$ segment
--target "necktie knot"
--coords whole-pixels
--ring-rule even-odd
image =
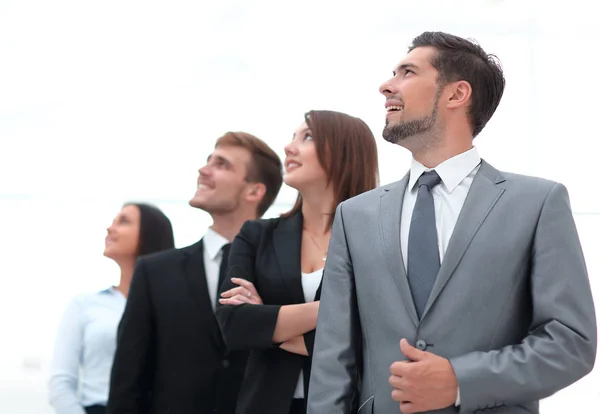
[[[426,172],[425,172],[421,175],[417,181],[417,185],[419,189],[422,185],[423,185],[427,186],[430,190],[440,183],[441,179],[437,172],[434,170]]]
[[[231,245],[231,243],[226,243],[228,244],[223,245],[221,249],[222,253],[222,259],[226,260],[228,257],[229,252]]]

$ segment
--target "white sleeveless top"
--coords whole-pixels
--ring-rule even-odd
[[[322,279],[323,269],[319,269],[311,273],[302,273],[302,279],[301,277],[303,291],[306,304],[315,300],[315,296]],[[304,387],[303,370],[301,370],[300,374],[294,395],[294,398],[304,398]]]

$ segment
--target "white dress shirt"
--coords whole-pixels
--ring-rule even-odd
[[[316,293],[321,282],[324,269],[320,269],[310,273],[301,273],[302,279],[302,285],[305,301],[307,303],[314,302],[315,300]],[[305,397],[304,392],[304,377],[303,370],[301,370],[295,391],[294,398],[300,399]]]
[[[52,360],[49,393],[50,404],[57,414],[85,414],[84,407],[95,405],[106,405],[108,398],[110,373],[116,348],[116,338],[117,328],[125,308],[126,298],[113,287],[100,292],[78,296],[70,302],[59,326]]]
[[[404,198],[401,221],[401,248],[405,267],[407,271],[408,242],[411,219],[417,196],[416,182],[423,172],[435,170],[441,178],[441,183],[434,187],[431,192],[433,197],[440,259],[441,264],[459,215],[471,185],[481,163],[481,159],[475,147],[447,160],[433,168],[427,168],[413,159],[411,167],[409,181]]]
[[[442,263],[446,251],[455,226],[473,180],[480,167],[481,159],[475,147],[445,161],[434,168],[427,168],[420,163],[413,159],[411,167],[409,181],[404,198],[403,203],[401,222],[401,249],[404,260],[405,270],[407,270],[408,263],[408,244],[410,225],[413,211],[416,201],[418,190],[416,186],[416,182],[423,172],[435,170],[441,178],[441,183],[432,189],[434,204],[440,261]],[[460,405],[460,395],[458,395],[456,405]]]
[[[203,251],[207,286],[212,306],[214,311],[216,308],[217,297],[220,286],[218,286],[219,276],[222,259],[222,250],[223,246],[230,243],[230,241],[210,228],[209,228],[204,236],[203,241],[204,253]]]

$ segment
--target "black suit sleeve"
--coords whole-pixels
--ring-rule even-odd
[[[313,355],[313,352],[316,335],[316,329],[306,332],[303,336],[304,342],[309,356]],[[315,295],[315,301],[320,301],[321,292],[322,284],[322,280],[321,283]],[[323,272],[323,276],[324,278],[324,274]]]
[[[117,337],[117,347],[112,368],[107,414],[123,414],[146,413],[151,385],[153,381],[154,347],[154,327],[153,316],[145,264],[144,259],[139,259],[134,272],[124,313],[119,325]]]
[[[230,350],[242,350],[261,349],[279,346],[272,339],[281,305],[264,305],[243,304],[238,306],[224,305],[217,308],[216,316],[226,344]],[[253,283],[258,291],[256,269],[256,255],[262,232],[261,224],[257,221],[248,221],[242,227],[239,233],[232,243],[229,256],[227,277],[220,289],[219,295],[228,290],[237,286],[230,281],[232,277],[245,279]]]
[[[314,329],[303,335],[304,341],[308,354],[308,355],[312,355],[313,353],[314,345],[316,334],[316,330]]]

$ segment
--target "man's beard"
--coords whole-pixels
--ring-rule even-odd
[[[386,121],[386,125],[383,131],[383,136],[386,141],[396,144],[404,140],[413,136],[423,134],[431,130],[435,124],[437,113],[437,109],[434,109],[431,115],[417,120],[413,120],[397,124],[390,125],[388,121]]]
[[[436,94],[431,114],[420,119],[403,122],[396,124],[391,124],[387,118],[386,123],[383,133],[383,136],[386,141],[397,144],[406,139],[417,135],[421,135],[431,131],[436,124],[438,112],[437,106],[441,95],[441,87]]]
[[[212,197],[208,200],[204,199],[197,200],[194,196],[189,202],[190,206],[202,210],[211,215],[215,214],[220,215],[230,214],[240,209],[242,194],[245,188],[240,187],[237,192],[229,197],[221,195],[220,197]]]

